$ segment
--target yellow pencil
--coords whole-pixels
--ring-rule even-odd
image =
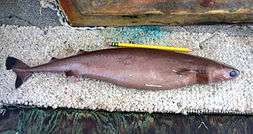
[[[165,46],[153,45],[138,44],[124,43],[116,42],[112,42],[111,46],[120,47],[136,48],[142,48],[157,49],[171,51],[186,52],[191,52],[192,50],[188,48],[178,47]]]

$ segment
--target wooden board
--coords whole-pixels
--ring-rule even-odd
[[[145,134],[168,134],[172,133],[181,134],[187,134],[191,133],[196,134],[240,134],[238,133],[247,134],[253,134],[253,117],[248,115],[214,115],[192,114],[188,115],[172,114],[162,114],[156,113],[152,114],[146,113],[132,113],[92,111],[68,109],[55,109],[21,108],[7,108],[4,114],[0,114],[0,134],[14,134],[18,133],[23,134],[48,134],[75,133],[96,134],[107,133],[112,134],[116,133],[125,134],[132,134],[136,133]]]
[[[253,0],[60,0],[60,6],[63,11],[67,17],[68,21],[71,26],[118,26],[141,25],[178,25],[212,23],[253,23]]]

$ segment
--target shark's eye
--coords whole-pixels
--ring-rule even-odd
[[[230,77],[236,77],[241,73],[237,70],[234,70],[229,73]]]

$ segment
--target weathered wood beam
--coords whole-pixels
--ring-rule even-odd
[[[64,12],[67,17],[69,24],[73,26],[117,26],[140,25],[186,25],[190,24],[211,23],[249,23],[253,22],[253,0],[60,0],[60,7]]]

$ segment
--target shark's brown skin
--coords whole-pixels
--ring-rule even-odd
[[[207,59],[191,55],[180,53],[152,49],[130,48],[118,48],[116,49],[107,49],[88,52],[83,52],[73,56],[61,59],[53,59],[48,63],[30,68],[19,60],[12,57],[7,58],[6,65],[7,69],[13,69],[13,71],[17,73],[18,77],[16,83],[16,88],[20,86],[32,73],[41,72],[56,72],[60,73],[65,72],[67,76],[79,76],[81,75],[110,82],[122,86],[141,89],[173,89],[189,85],[198,84],[204,84],[226,80],[229,80],[238,76],[239,75],[239,71],[229,66]]]

